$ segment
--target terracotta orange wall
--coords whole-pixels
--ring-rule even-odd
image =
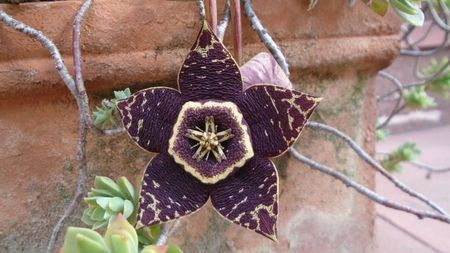
[[[0,23],[0,179],[0,190],[2,194],[0,226],[0,252],[43,252],[52,227],[73,193],[77,178],[75,162],[75,148],[77,136],[77,113],[75,104],[54,70],[54,65],[48,54],[38,43]],[[388,65],[398,52],[398,21],[392,14],[382,19],[359,3],[352,9],[348,8],[345,0],[333,1],[321,1],[313,11],[306,11],[309,2],[296,0],[272,1],[254,0],[254,6],[263,23],[283,49],[291,66],[292,79],[297,88],[325,98],[314,117],[339,128],[354,138],[368,149],[373,151],[375,111],[373,76],[376,71]],[[282,177],[280,184],[280,200],[279,243],[275,244],[246,230],[230,225],[209,209],[205,209],[182,221],[182,226],[175,234],[175,240],[188,252],[337,252],[373,252],[373,206],[369,201],[327,176],[314,171],[286,156],[276,159]],[[96,0],[88,14],[82,30],[84,70],[87,87],[93,106],[105,97],[111,97],[114,89],[129,87],[134,90],[152,85],[175,86],[177,71],[197,33],[199,22],[195,1],[124,0],[120,1]],[[0,9],[46,33],[59,46],[69,67],[71,67],[71,22],[81,1],[62,1],[13,5],[0,5]],[[133,145],[126,136],[115,138],[89,136],[89,184],[95,175],[138,177],[151,156]],[[356,180],[373,187],[373,175],[344,144],[324,134],[306,130],[297,146],[304,153],[319,161],[338,168]],[[247,22],[244,22],[244,58],[248,59],[256,53],[265,49]],[[81,206],[70,224],[79,224]],[[231,46],[231,38],[228,33],[225,43]]]

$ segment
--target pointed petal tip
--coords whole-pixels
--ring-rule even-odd
[[[278,236],[277,238],[277,233],[275,233],[271,235],[263,235],[265,236],[273,241],[273,242],[278,243],[279,243]]]

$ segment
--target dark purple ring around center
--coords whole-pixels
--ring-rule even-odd
[[[184,113],[182,121],[178,128],[178,132],[173,147],[173,151],[188,164],[198,172],[202,177],[211,178],[223,173],[228,168],[233,165],[244,157],[248,151],[244,143],[244,135],[249,135],[248,131],[248,127],[244,119],[240,120],[240,122],[236,119],[230,108],[218,106],[204,106],[206,107],[194,108],[188,108]],[[197,149],[191,147],[197,143],[185,136],[188,134],[188,129],[205,128],[205,120],[207,116],[211,116],[214,118],[214,122],[218,127],[218,132],[225,130],[230,129],[234,136],[223,143],[226,159],[220,162],[220,163],[210,155],[208,160],[203,159],[199,160],[192,158]],[[248,132],[243,132],[245,128]]]

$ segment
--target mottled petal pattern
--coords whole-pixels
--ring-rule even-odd
[[[157,224],[181,217],[192,213],[200,208],[207,202],[209,195],[208,188],[199,181],[183,170],[182,167],[174,162],[172,157],[167,154],[159,154],[152,159],[145,172],[140,196],[137,227],[152,225]]]
[[[181,95],[177,90],[169,88],[158,87],[156,88],[150,88],[139,91],[135,93],[127,99],[118,102],[117,107],[122,117],[123,124],[132,139],[141,147],[152,152],[163,152],[168,150],[168,142],[171,136],[173,128],[182,105]]]
[[[229,220],[233,222],[263,235],[275,241],[277,232],[278,198],[278,176],[275,167],[271,161],[265,158],[257,157],[253,157],[245,166],[240,169],[232,176],[223,181],[221,181],[212,187],[211,194],[211,200],[213,205],[219,213]]]
[[[278,87],[274,85],[256,85],[247,89],[241,96],[239,100],[238,105],[242,112],[246,121],[250,127],[253,144],[254,153],[266,157],[274,157],[282,154],[295,142],[303,128],[304,125],[321,99],[301,92]]]
[[[180,91],[187,100],[194,101],[208,99],[213,99],[233,101],[242,91],[242,80],[238,65],[224,46],[212,32],[205,21],[196,41],[196,42],[185,60],[179,74],[178,81]]]

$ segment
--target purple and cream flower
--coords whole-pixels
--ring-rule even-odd
[[[238,65],[224,46],[211,31],[205,21],[196,41],[181,68],[178,78],[179,90],[162,87],[148,88],[135,93],[127,99],[118,102],[117,106],[122,116],[123,124],[132,139],[141,147],[148,151],[158,153],[147,166],[142,185],[138,215],[138,227],[162,223],[193,213],[203,206],[209,199],[218,213],[228,220],[272,239],[276,241],[278,206],[278,175],[274,164],[268,159],[283,154],[297,139],[303,127],[320,100],[319,98],[272,84],[253,85],[244,90],[242,77]]]

